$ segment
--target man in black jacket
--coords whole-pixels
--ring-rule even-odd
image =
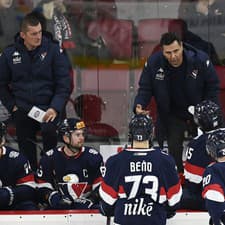
[[[192,117],[187,108],[191,105],[195,105],[203,100],[208,99],[218,103],[219,81],[215,70],[207,54],[193,47],[182,42],[180,38],[174,33],[169,32],[162,35],[160,42],[162,49],[162,51],[153,54],[146,62],[140,78],[138,93],[134,102],[134,110],[137,114],[141,113],[146,114],[149,112],[145,109],[149,103],[152,96],[154,96],[156,101],[158,114],[157,119],[157,127],[156,134],[160,147],[163,147],[164,138],[167,140],[169,152],[175,159],[179,171],[182,172],[183,168],[182,163],[182,156],[184,136],[185,131],[189,129],[192,123]]]
[[[60,50],[58,43],[54,42],[51,38],[42,34],[42,27],[36,16],[31,13],[25,16],[22,22],[20,34],[16,38],[14,44],[6,48],[1,55],[0,60],[0,96],[2,102],[11,113],[15,122],[18,141],[20,151],[23,151],[28,158],[34,170],[37,166],[35,141],[36,132],[41,129],[43,141],[43,147],[45,151],[56,146],[57,142],[56,126],[70,93],[70,84],[69,67],[64,56]],[[32,119],[27,115],[35,105],[38,108]],[[39,122],[34,119],[41,110],[46,112]]]

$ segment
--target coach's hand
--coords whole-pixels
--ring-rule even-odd
[[[56,118],[57,114],[57,113],[53,108],[49,108],[46,112],[46,113],[43,119],[44,122],[51,122]]]

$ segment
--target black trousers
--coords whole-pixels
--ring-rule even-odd
[[[13,121],[15,124],[16,128],[16,132],[19,149],[26,156],[30,162],[31,166],[33,170],[36,170],[37,166],[37,143],[36,136],[38,131],[42,132],[41,133],[42,139],[43,144],[42,151],[46,151],[57,146],[57,135],[56,131],[57,127],[57,121],[55,118],[54,122],[42,123],[40,123],[28,117],[26,113],[18,109],[17,111],[13,113]]]
[[[193,121],[183,120],[177,117],[173,116],[168,116],[167,120],[167,124],[166,127],[161,124],[163,123],[159,120],[157,121],[156,130],[156,138],[158,142],[160,147],[163,148],[163,144],[165,139],[167,141],[169,154],[172,155],[175,160],[177,166],[178,172],[183,172],[183,164],[182,157],[184,146],[183,144],[185,139],[185,132],[187,132],[193,136],[197,136],[197,130],[196,126]]]

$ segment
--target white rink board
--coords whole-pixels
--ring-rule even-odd
[[[77,225],[106,225],[106,218],[101,215],[97,213],[85,212],[87,213],[73,213],[65,211],[59,215],[58,213],[44,214],[35,214],[35,212],[32,214],[20,214],[16,215],[12,213],[3,215],[1,211],[0,220],[0,224],[3,225],[72,225],[70,224]],[[208,216],[207,212],[178,212],[174,218],[168,220],[167,225],[207,225],[209,220],[209,216]],[[113,225],[113,219],[111,219],[111,225]]]

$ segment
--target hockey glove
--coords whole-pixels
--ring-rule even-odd
[[[90,199],[82,198],[78,198],[74,200],[74,203],[75,209],[88,209],[92,208],[93,204],[93,203]]]
[[[115,206],[116,205],[110,205],[105,202],[102,200],[101,202],[100,200],[99,206],[99,210],[102,215],[105,216],[109,217],[114,216]]]
[[[2,187],[4,188],[0,188],[0,208],[7,207],[13,204],[14,196],[14,194],[11,188],[7,187]]]
[[[167,219],[169,219],[175,216],[176,215],[176,211],[167,211]]]
[[[176,214],[176,208],[178,207],[174,206],[172,207],[167,204],[165,205],[166,215],[167,219],[169,219],[175,216]]]
[[[99,187],[96,188],[91,192],[89,196],[86,197],[94,203],[92,204],[98,204],[100,200],[99,189]]]
[[[68,197],[72,200],[74,200],[80,197],[77,193],[81,193],[83,192],[82,188],[84,187],[80,187],[79,184],[67,183],[63,183],[59,185],[59,189],[60,193]]]
[[[55,191],[51,193],[48,198],[49,205],[54,209],[70,209],[70,207],[72,203],[72,201],[67,197],[59,193],[58,191]]]

